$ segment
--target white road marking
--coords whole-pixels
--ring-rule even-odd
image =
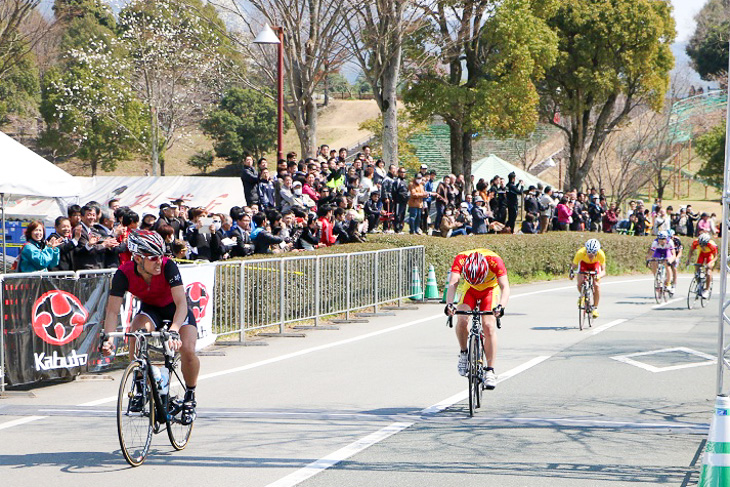
[[[266,487],[283,487],[294,486],[331,467],[342,461],[395,434],[409,427],[415,423],[412,422],[397,422],[389,425],[338,450],[270,484]]]
[[[613,327],[623,323],[627,321],[627,319],[618,319],[616,320],[615,320],[600,326],[596,328],[589,333],[589,336],[594,336]]]
[[[655,373],[711,365],[717,364],[714,356],[685,347],[675,347],[666,349],[644,352],[640,352],[626,355],[610,357],[613,359],[620,362],[635,366],[653,373]],[[669,352],[675,352],[678,351],[691,355],[695,355],[705,359],[703,362],[695,362],[678,365],[663,367],[658,367],[630,358]]]
[[[46,418],[48,416],[28,416],[28,417],[16,419],[2,423],[0,423],[0,430],[1,430],[28,423],[38,420]]]
[[[670,304],[673,303],[686,299],[683,297],[679,297],[681,298],[676,298],[665,302],[660,304],[654,305],[653,304],[652,309],[658,309]]]
[[[266,486],[268,487],[293,487],[321,472],[395,434],[413,425],[415,422],[395,422],[340,449]],[[469,390],[465,390],[422,410],[421,415],[433,415],[465,399]],[[550,358],[549,356],[539,356],[504,373],[499,376],[498,383],[509,379]]]

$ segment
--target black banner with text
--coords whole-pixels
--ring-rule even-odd
[[[21,385],[48,379],[71,378],[80,373],[101,365],[98,347],[100,324],[103,319],[110,281],[107,275],[83,277],[79,279],[59,278],[26,278],[8,279],[3,284],[3,309],[5,321],[6,379],[10,385]]]

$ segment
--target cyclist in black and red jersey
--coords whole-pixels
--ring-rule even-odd
[[[104,329],[106,333],[116,331],[117,318],[125,293],[129,292],[141,301],[141,308],[131,323],[130,332],[142,329],[150,331],[163,329],[163,321],[171,321],[169,329],[172,336],[168,345],[174,351],[180,350],[182,371],[187,387],[184,400],[181,418],[183,424],[190,424],[196,417],[195,391],[200,365],[199,360],[195,353],[197,334],[196,321],[192,312],[189,308],[180,272],[175,262],[163,256],[165,247],[164,241],[158,233],[150,231],[140,231],[129,234],[127,247],[132,254],[132,260],[121,265],[113,276],[111,288],[106,309]],[[109,338],[102,346],[103,355],[111,355],[113,351],[113,341]],[[134,342],[130,346],[130,354],[134,354]]]

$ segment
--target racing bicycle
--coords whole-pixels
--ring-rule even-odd
[[[171,444],[175,450],[182,450],[187,446],[194,423],[184,424],[181,418],[186,387],[180,368],[180,357],[168,348],[167,343],[172,335],[166,330],[151,332],[138,330],[134,332],[122,332],[102,333],[100,344],[108,338],[133,338],[135,343],[135,358],[129,363],[121,379],[117,403],[117,430],[123,456],[130,465],[135,467],[141,465],[148,455],[151,444],[152,435],[166,430]],[[149,355],[151,350],[163,352],[164,364],[153,365]],[[152,346],[153,339],[161,341],[162,347]]]
[[[579,305],[579,330],[583,330],[585,323],[588,327],[592,327],[594,304],[594,283],[597,273],[596,271],[581,271],[577,273],[585,275],[581,289],[581,297]]]
[[[705,288],[707,276],[706,273],[706,268],[705,264],[694,263],[695,273],[689,287],[687,301],[688,309],[693,309],[699,300],[701,307],[706,307],[706,302],[711,298],[712,288],[712,282],[707,290],[707,294],[705,296]]]
[[[656,302],[659,303],[669,300],[673,296],[673,292],[666,284],[667,272],[668,272],[666,259],[657,258],[653,259],[648,259],[647,262],[656,261],[657,265],[654,282],[654,294]]]
[[[468,373],[467,375],[469,387],[469,416],[472,417],[476,409],[481,407],[481,403],[483,386],[483,378],[486,373],[485,353],[483,341],[483,328],[481,316],[486,315],[494,315],[494,311],[481,311],[476,309],[469,311],[455,311],[454,315],[468,315],[472,317],[468,340]],[[453,316],[449,316],[447,323],[449,327],[453,327]],[[496,324],[497,328],[501,328],[500,318],[496,318]]]

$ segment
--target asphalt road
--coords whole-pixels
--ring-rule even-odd
[[[306,338],[268,338],[269,347],[220,347],[223,354],[202,356],[202,374],[198,389],[199,416],[188,448],[178,453],[172,450],[165,434],[155,436],[151,453],[143,467],[129,468],[119,452],[114,413],[119,371],[111,374],[115,380],[81,381],[35,388],[32,397],[17,393],[0,400],[0,477],[3,486],[64,486],[133,485],[156,480],[183,485],[310,486],[465,486],[548,486],[697,485],[700,455],[713,409],[718,301],[715,297],[705,309],[687,310],[685,298],[690,276],[681,276],[677,299],[657,308],[651,295],[652,279],[647,275],[604,279],[600,318],[590,330],[577,330],[576,290],[572,282],[560,281],[515,287],[499,338],[497,370],[501,381],[494,391],[484,391],[485,404],[472,419],[467,417],[466,381],[456,373],[458,347],[452,330],[446,328],[441,305],[431,304],[331,330],[308,331]]]

